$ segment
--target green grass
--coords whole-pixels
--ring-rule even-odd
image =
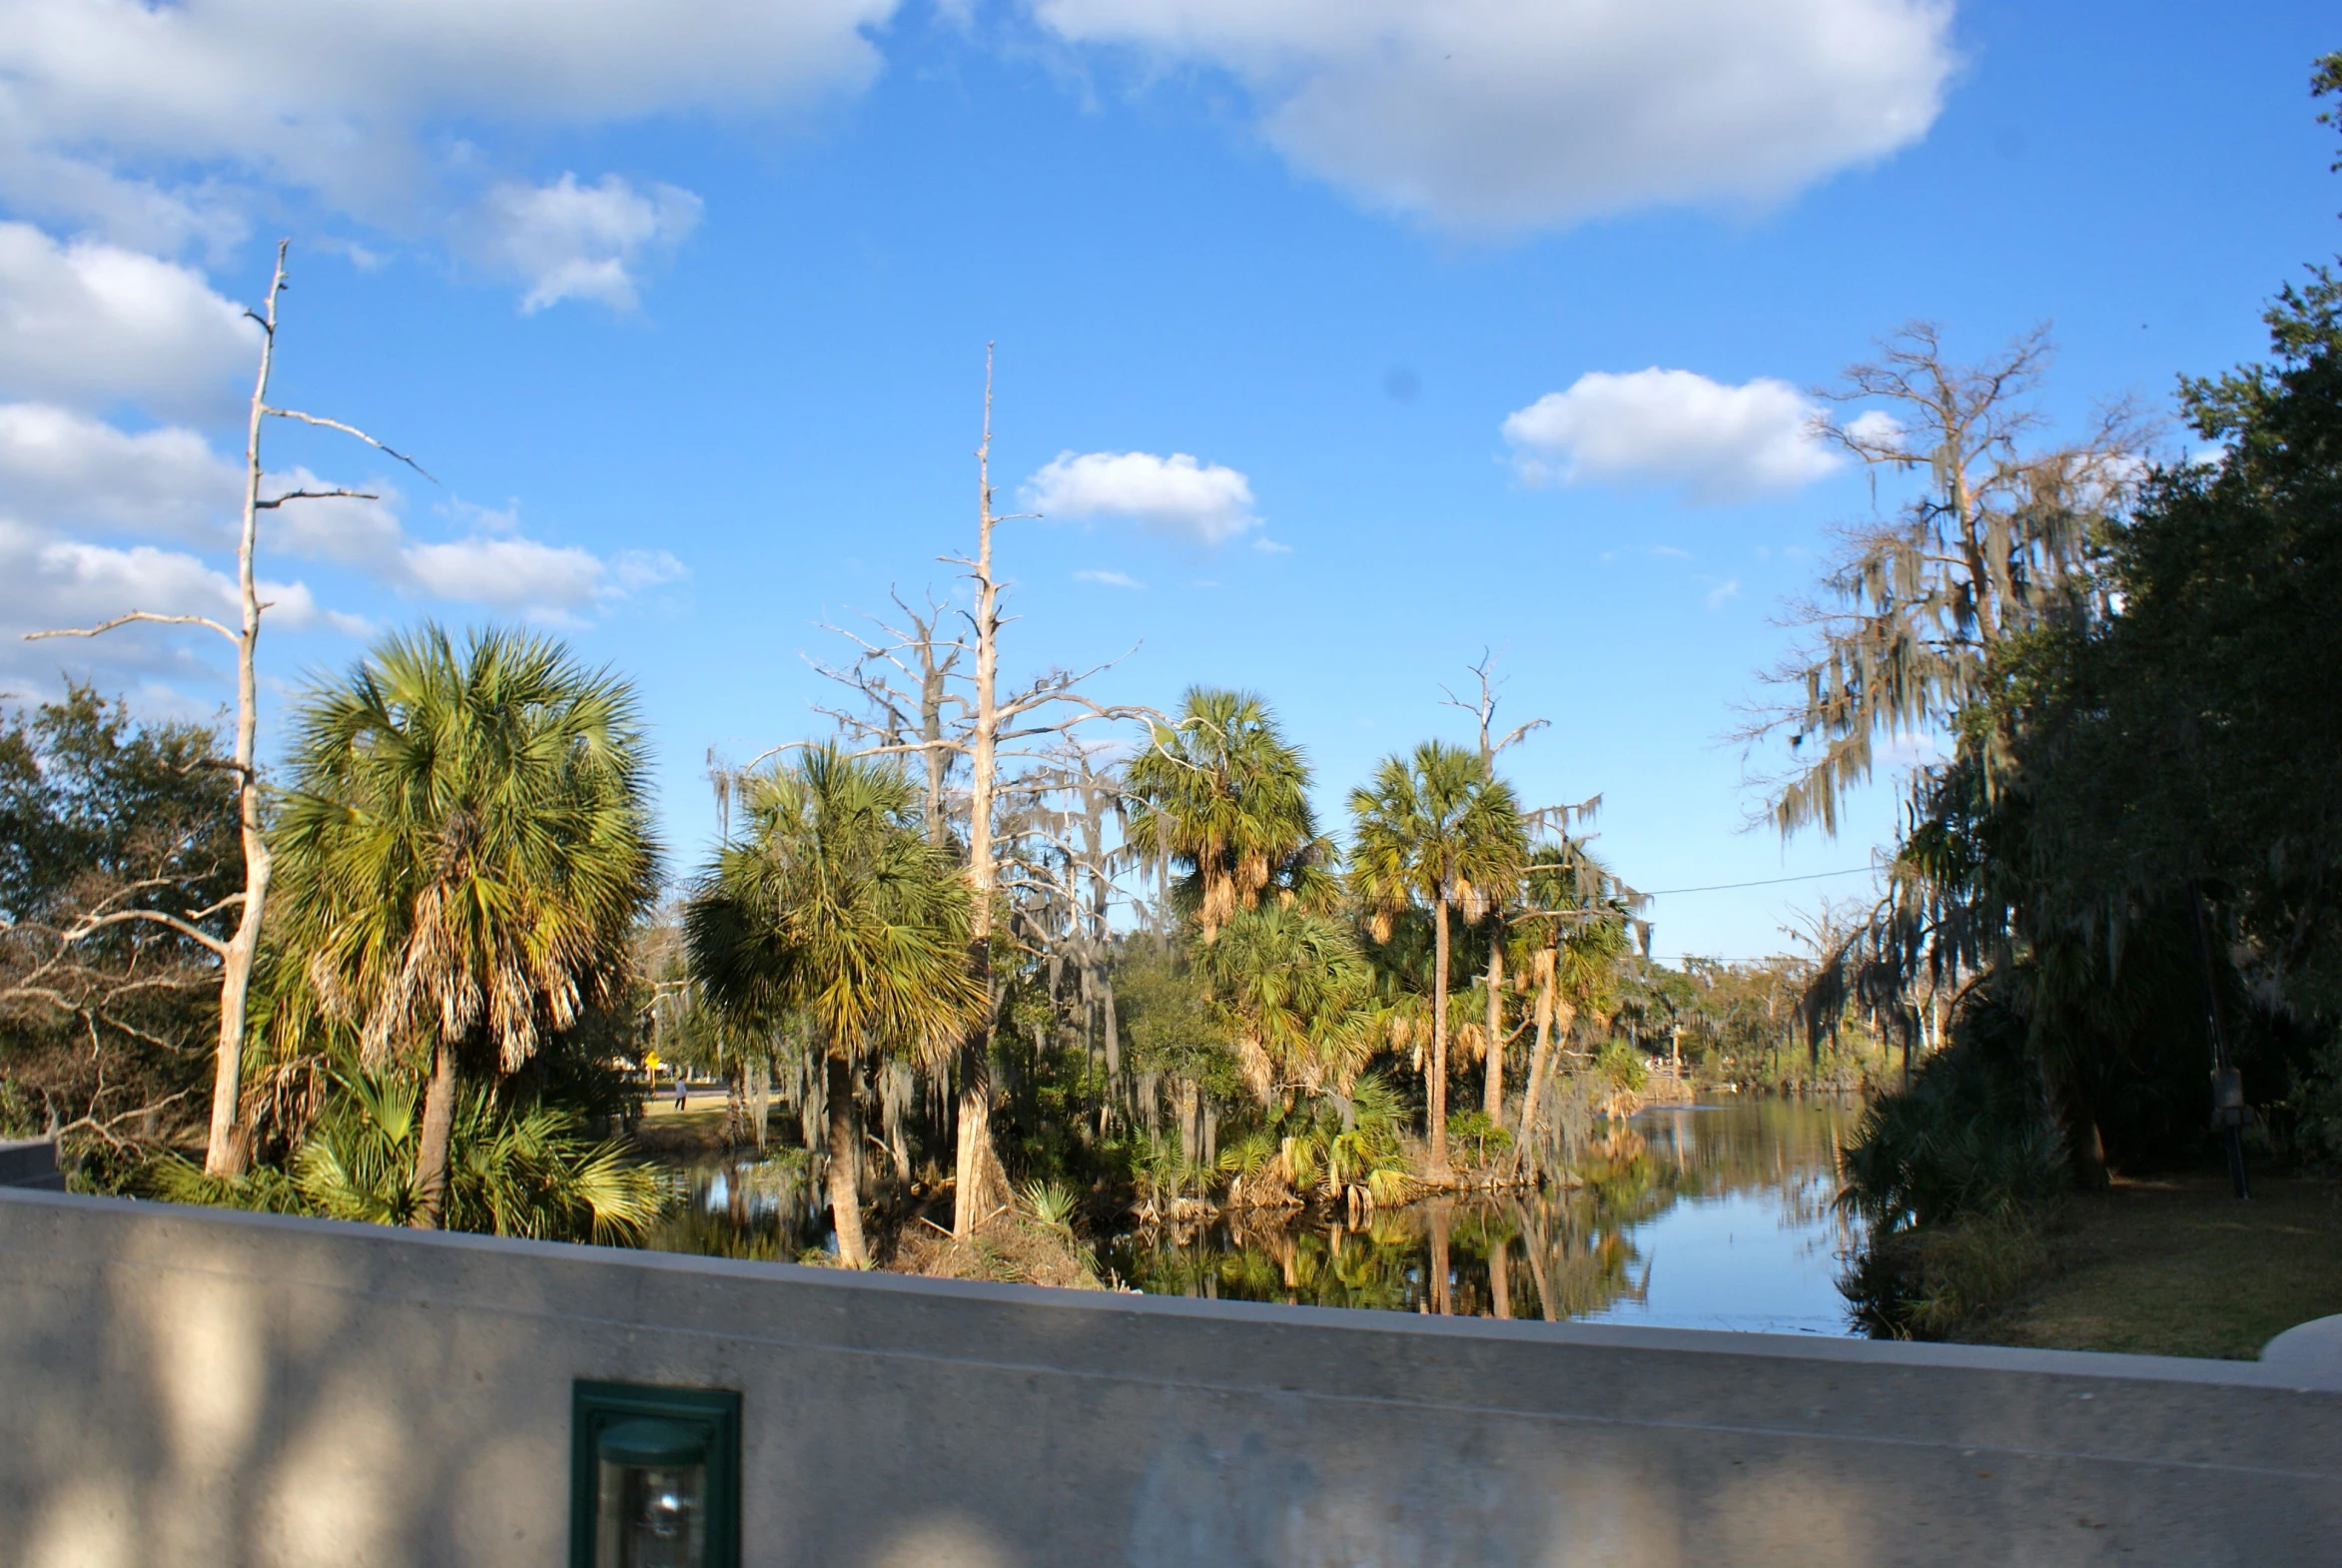
[[[2250,1202],[2235,1201],[2222,1175],[2190,1175],[2166,1178],[2118,1181],[2106,1193],[2074,1197],[2051,1236],[2052,1272],[2009,1307],[1957,1335],[1970,1341],[2033,1347],[2248,1359],[2272,1336],[2305,1320],[2342,1312],[2342,1186],[2319,1180],[2255,1178]]]

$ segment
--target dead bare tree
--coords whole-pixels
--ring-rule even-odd
[[[991,955],[1007,844],[998,832],[1004,763],[1033,756],[1089,723],[1153,718],[1150,708],[1101,704],[1081,689],[1117,659],[1080,670],[1053,668],[1005,695],[999,687],[1006,587],[994,568],[997,525],[1040,515],[996,513],[989,468],[994,394],[994,348],[988,344],[978,469],[978,536],[974,554],[939,557],[960,568],[973,589],[964,632],[947,639],[938,631],[944,607],[931,600],[923,616],[896,598],[908,627],[878,622],[882,639],[844,632],[861,650],[849,667],[813,662],[815,668],[859,696],[867,711],[843,714],[824,708],[861,741],[861,755],[919,755],[929,779],[930,832],[947,831],[950,774],[963,759],[969,768],[964,821],[968,870],[974,898],[969,962],[993,1002],[959,1050],[956,1118],[954,1233],[965,1238],[1008,1194],[992,1139],[991,1039],[1002,992],[992,976]]]
[[[273,865],[261,820],[261,785],[257,763],[258,694],[257,649],[263,614],[271,605],[259,597],[256,556],[259,515],[295,501],[335,498],[376,499],[374,494],[342,488],[294,489],[263,496],[262,433],[267,418],[282,418],[346,433],[429,477],[414,460],[348,422],[268,403],[278,325],[278,299],[287,287],[288,240],[280,242],[264,308],[245,314],[262,328],[260,360],[249,407],[245,483],[238,554],[241,619],[236,629],[213,617],[135,609],[91,627],[47,630],[25,634],[29,640],[59,636],[93,637],[132,623],[202,626],[222,636],[237,649],[238,698],[234,762],[238,816],[245,867],[245,887],[227,901],[239,907],[238,925],[226,940],[156,910],[120,910],[106,916],[105,921],[160,920],[213,954],[221,966],[219,1036],[205,1166],[208,1175],[240,1174],[249,1156],[249,1131],[240,1120],[242,1060],[251,976],[258,951]]]
[[[958,736],[970,707],[969,698],[952,688],[952,680],[968,648],[964,638],[939,634],[949,609],[929,595],[924,612],[912,609],[897,590],[891,594],[904,625],[866,616],[882,636],[875,638],[829,622],[822,627],[856,644],[860,651],[852,663],[844,667],[809,658],[816,672],[860,695],[864,711],[816,704],[816,710],[831,718],[849,735],[887,750],[917,752],[924,774],[923,811],[929,840],[940,847],[950,844],[947,784],[964,748]],[[896,687],[895,674],[912,684],[911,694]],[[947,708],[955,720],[947,727]]]

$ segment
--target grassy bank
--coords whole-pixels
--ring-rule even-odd
[[[1955,1335],[1964,1340],[2017,1346],[2250,1359],[2271,1336],[2302,1321],[2342,1311],[2342,1187],[2331,1181],[2256,1179],[2251,1202],[2235,1201],[2222,1176],[2207,1174],[2117,1182],[2105,1193],[2073,1197],[2047,1239],[2049,1267],[2040,1282],[2020,1292],[2010,1305]]]

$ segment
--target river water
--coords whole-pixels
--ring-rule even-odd
[[[1245,1216],[1130,1230],[1101,1240],[1098,1260],[1126,1284],[1154,1293],[1427,1312],[1843,1335],[1858,1333],[1835,1281],[1859,1235],[1833,1208],[1838,1155],[1860,1111],[1852,1102],[1747,1100],[1712,1107],[1660,1108],[1612,1125],[1577,1167],[1584,1185],[1499,1200],[1427,1201],[1372,1215],[1356,1226],[1303,1216]],[[820,1241],[825,1226],[806,1156],[791,1151],[769,1161],[704,1163],[674,1173],[675,1204],[650,1244],[668,1249],[789,1260]]]

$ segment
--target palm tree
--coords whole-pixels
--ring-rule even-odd
[[[870,1264],[861,1223],[853,1079],[856,1056],[865,1048],[935,1059],[950,1051],[985,1006],[985,993],[968,966],[970,895],[953,857],[926,836],[917,789],[892,765],[845,756],[832,744],[745,782],[744,837],[725,846],[702,876],[684,914],[685,941],[695,979],[715,1007],[741,1028],[772,1029],[794,1018],[809,1022],[826,1061],[828,1183],[842,1263],[859,1268]]]
[[[1371,974],[1349,930],[1330,918],[1273,904],[1237,914],[1197,959],[1211,992],[1211,1007],[1235,1044],[1238,1068],[1262,1107],[1288,1110],[1293,1094],[1347,1093],[1372,1049]]]
[[[1443,1180],[1449,1175],[1446,1103],[1451,908],[1460,908],[1467,922],[1479,920],[1493,891],[1517,877],[1525,852],[1522,818],[1514,793],[1474,752],[1433,741],[1418,745],[1411,758],[1394,754],[1379,764],[1370,784],[1352,792],[1349,803],[1355,822],[1350,874],[1353,889],[1373,915],[1378,939],[1387,933],[1391,916],[1412,903],[1430,908],[1434,924],[1432,1040],[1428,1102],[1430,1176]]]
[[[382,642],[342,683],[312,690],[295,713],[292,780],[273,836],[284,898],[277,945],[298,960],[300,982],[326,1017],[356,1029],[362,1065],[373,1071],[398,1060],[427,1069],[410,1223],[436,1228],[442,1221],[458,1070],[509,1075],[529,1059],[546,1033],[570,1029],[590,1005],[611,1000],[625,971],[628,934],[656,891],[659,852],[646,815],[644,750],[631,687],[605,670],[586,669],[554,640],[495,629],[470,634],[460,648],[436,625]]]
[[[1203,942],[1208,943],[1238,910],[1250,909],[1271,885],[1302,893],[1313,892],[1328,854],[1307,799],[1309,769],[1301,752],[1284,740],[1268,707],[1253,694],[1197,687],[1188,689],[1173,723],[1154,725],[1150,747],[1129,765],[1126,789],[1133,804],[1128,833],[1130,843],[1161,861],[1176,862],[1187,872],[1175,892],[1180,906],[1193,910]]]

